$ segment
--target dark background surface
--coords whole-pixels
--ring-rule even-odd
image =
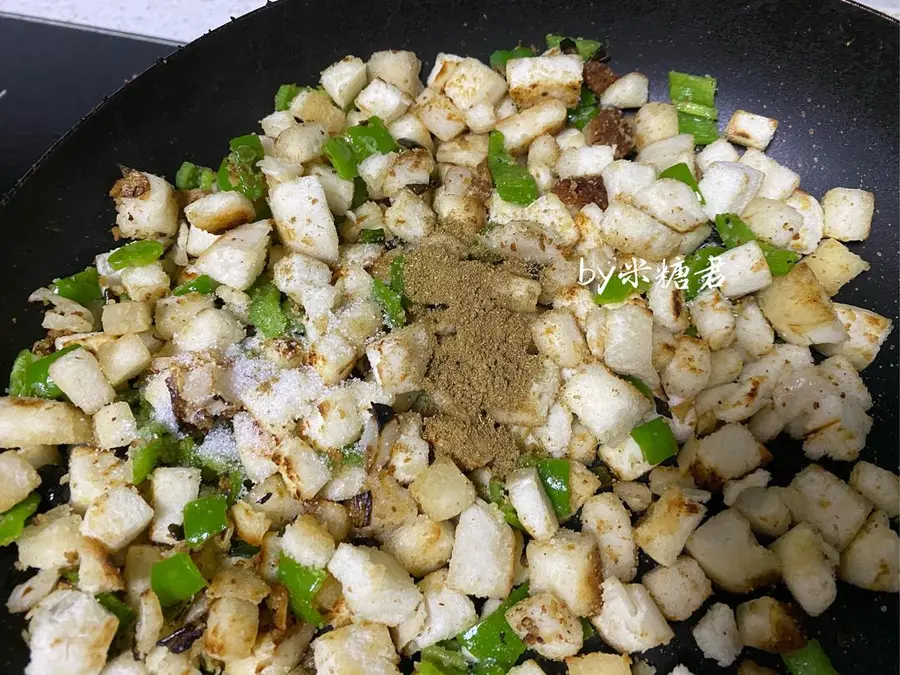
[[[272,110],[273,91],[283,82],[315,83],[320,70],[349,52],[365,58],[375,49],[413,48],[426,63],[423,78],[438,50],[487,57],[493,49],[524,43],[540,44],[546,31],[609,39],[613,67],[623,73],[638,68],[651,77],[651,99],[666,100],[666,72],[670,69],[715,75],[719,80],[720,129],[736,107],[774,116],[782,123],[768,153],[802,175],[802,187],[819,198],[833,186],[862,187],[877,193],[872,237],[852,248],[872,264],[872,271],[842,289],[837,300],[860,305],[898,320],[898,25],[861,7],[834,0],[753,0],[734,4],[711,0],[652,0],[648,2],[398,2],[390,7],[352,0],[337,15],[332,4],[287,1],[247,17],[179,51],[118,94],[62,142],[0,210],[5,278],[0,304],[5,329],[0,334],[0,372],[7,372],[16,351],[41,336],[38,311],[25,308],[28,292],[56,277],[83,269],[97,252],[110,249],[114,211],[106,193],[117,175],[117,162],[172,177],[183,158],[214,166],[227,151],[228,138],[257,129],[256,121]],[[67,95],[85,110],[126,77],[169,49],[163,45],[146,45],[147,52],[128,56],[111,42],[101,48],[95,36],[47,36],[52,49],[43,48],[0,20],[0,45],[18,38],[21,52],[55,67],[30,73],[23,82],[28,101],[7,112],[14,89],[0,100],[2,188],[52,140],[45,132],[57,133],[75,118],[37,124],[37,118]],[[839,583],[838,599],[822,618],[803,620],[811,636],[820,638],[839,673],[894,674],[898,672],[898,596],[870,593]],[[863,375],[875,398],[873,429],[862,458],[898,470],[898,397],[897,334],[895,330],[876,361]],[[665,675],[680,661],[697,674],[723,672],[702,657],[689,632],[689,623],[673,624],[678,636],[669,646],[643,654]],[[0,612],[0,673],[21,673],[28,655],[18,636],[23,623]],[[798,445],[773,443],[775,484],[785,484],[804,462]],[[12,550],[0,560],[0,586],[9,589]],[[777,659],[747,648],[743,655],[786,672]],[[825,464],[845,479],[850,467]],[[100,58],[92,64],[81,59],[90,49]],[[59,61],[72,67],[59,76]],[[716,596],[734,606],[740,599]],[[771,593],[787,600],[783,587]]]

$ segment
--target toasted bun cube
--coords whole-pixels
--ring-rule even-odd
[[[174,337],[174,342],[178,349],[184,351],[203,351],[213,349],[223,349],[242,340],[245,336],[244,328],[236,318],[227,311],[213,308],[208,308],[199,313],[186,325],[177,331]]]
[[[684,621],[700,608],[712,592],[712,585],[697,562],[689,556],[681,555],[669,566],[657,566],[642,576],[642,582],[665,617],[672,621]]]
[[[448,574],[447,569],[440,569],[426,576],[418,585],[423,595],[423,602],[414,616],[396,628],[395,633],[396,637],[395,642],[403,652],[410,654],[442,641],[451,639],[474,625],[478,619],[473,602],[464,594],[450,588],[446,583]]]
[[[97,498],[86,511],[81,528],[82,535],[98,540],[111,552],[117,552],[129,544],[150,524],[154,514],[153,510],[138,493],[135,488],[128,486],[118,486],[110,489]]]
[[[670,399],[692,400],[707,387],[711,373],[710,349],[707,343],[700,339],[688,336],[680,336],[675,340],[674,353],[666,366],[662,369],[661,378],[662,387]]]
[[[190,224],[194,227],[210,233],[216,234],[251,221],[255,218],[255,210],[252,203],[246,196],[236,191],[226,191],[207,195],[193,202],[185,207],[185,216]]]
[[[448,585],[457,591],[478,597],[505,598],[512,588],[515,558],[515,538],[512,530],[496,506],[477,500],[460,514],[449,570]]]
[[[237,598],[226,597],[215,599],[211,603],[203,638],[203,645],[206,652],[212,657],[227,663],[250,657],[258,633],[259,609],[256,604]]]
[[[546,592],[553,593],[565,602],[571,612],[579,617],[590,616],[600,607],[600,591],[601,567],[600,556],[595,537],[587,533],[580,533],[560,528],[553,537],[546,541],[531,540],[526,549],[531,593]]]
[[[365,63],[357,57],[348,56],[326,68],[321,74],[320,82],[322,86],[339,108],[346,109],[367,84],[367,71]]]
[[[634,532],[634,541],[646,553],[658,563],[664,565],[672,565],[681,552],[689,536],[704,518],[706,511],[704,506],[691,499],[677,485],[668,488],[658,501],[651,505]]]
[[[600,225],[600,232],[605,242],[624,253],[640,257],[652,262],[660,261],[672,255],[678,248],[681,242],[681,235],[634,206],[617,201],[610,204]]]
[[[884,512],[892,518],[900,514],[900,477],[892,472],[865,461],[860,461],[855,464],[851,472],[849,482],[852,487],[872,503],[876,509]]]
[[[355,100],[355,105],[360,111],[369,116],[377,116],[387,123],[401,117],[407,110],[413,101],[412,97],[402,91],[398,88],[376,77],[359,93]]]
[[[835,569],[839,561],[839,554],[822,539],[820,534],[809,523],[801,523],[775,541],[771,548],[778,556],[784,580],[794,598],[808,615],[815,617],[821,615],[835,600],[837,593]]]
[[[0,475],[4,476],[0,487],[0,513],[5,512],[23,500],[41,483],[41,479],[34,467],[15,451],[0,452]]]
[[[767,262],[759,245],[756,241],[751,241],[733,248],[718,256],[720,273],[723,278],[721,289],[726,298],[735,298],[755,292],[769,285],[773,279]]]
[[[778,126],[778,120],[742,110],[735,110],[726,128],[726,136],[729,141],[747,147],[762,150],[766,149],[774,135]]]
[[[471,482],[449,457],[440,457],[422,472],[410,486],[410,492],[427,515],[438,522],[453,518],[469,507],[476,499],[475,489]]]
[[[596,652],[566,659],[569,675],[595,675],[599,673],[606,675],[628,675],[637,674],[638,670],[631,667],[632,661],[628,655],[616,655],[605,653]],[[509,671],[509,675],[541,675],[543,670],[527,671],[520,672],[515,668]],[[535,664],[536,669],[540,667]]]
[[[132,476],[131,467],[121,460],[112,452],[85,446],[76,446],[70,453],[69,466],[70,503],[75,511],[83,514],[88,507],[105,492],[111,488],[130,484]]]
[[[246,290],[252,285],[265,266],[271,228],[270,220],[263,220],[243,225],[230,230],[218,239],[200,255],[194,265],[195,272],[206,274],[215,280],[237,290]],[[282,183],[275,190],[289,184]]]
[[[152,359],[152,355],[139,335],[132,333],[104,343],[97,349],[97,356],[101,367],[106,378],[113,387],[118,386],[137,376],[149,366]]]
[[[395,675],[400,672],[397,667],[399,659],[394,647],[389,630],[384,626],[375,624],[351,624],[330,631],[321,635],[312,643],[316,672],[320,675],[355,675],[365,673],[369,675]]]
[[[859,372],[869,366],[875,359],[882,345],[886,340],[893,328],[893,323],[890,319],[868,310],[850,305],[834,302],[833,309],[849,337],[845,340],[835,339],[825,340],[826,344],[816,344],[816,350],[827,356],[844,355]],[[834,337],[840,337],[837,333]]]
[[[433,88],[426,88],[417,97],[412,111],[428,131],[442,141],[452,140],[466,129],[466,124],[463,112],[446,96]]]
[[[822,200],[822,206],[824,210],[824,235],[842,241],[861,241],[868,238],[875,207],[875,198],[873,193],[859,189],[845,188],[833,188],[826,193]]]
[[[160,237],[174,236],[178,230],[178,205],[173,186],[162,178],[153,174],[128,169],[126,175],[116,183],[111,192],[115,200],[116,210],[116,224],[122,237],[127,238],[150,239]]]
[[[678,134],[678,126],[677,109],[673,104],[660,102],[650,102],[643,105],[637,112],[634,119],[636,148],[639,151],[657,141],[672,137]]]
[[[552,537],[559,527],[557,516],[540,480],[535,467],[521,469],[514,472],[507,478],[506,484],[510,500],[525,530],[533,537],[538,540],[546,540]]]
[[[683,182],[669,178],[663,178],[656,181],[633,196],[632,204],[666,225],[677,232],[684,233],[689,232],[706,223],[708,219],[692,189]]]
[[[638,193],[644,188],[652,184],[655,179],[656,172],[653,166],[648,166],[627,160],[616,160],[605,167],[601,173],[610,203],[616,200],[630,202],[634,195]]]
[[[737,607],[736,616],[741,639],[745,646],[754,647],[770,653],[781,654],[801,648],[807,642],[802,630],[792,615],[788,606],[768,596],[763,597],[745,602]]]
[[[516,635],[524,642],[531,645],[537,653],[546,658],[559,661],[579,653],[583,643],[583,632],[579,619],[571,613],[564,603],[551,593],[539,593],[521,601],[506,611],[505,618]]]
[[[549,98],[560,100],[570,109],[577,105],[581,92],[583,63],[578,55],[558,54],[508,60],[506,67],[506,78],[508,83],[510,96],[520,108],[526,108]]]
[[[645,651],[654,647],[667,644],[675,637],[673,632],[646,590],[641,584],[624,584],[613,576],[602,582],[602,604],[599,614],[591,617],[591,621],[604,641],[617,651],[623,654]]]
[[[599,98],[602,106],[614,106],[622,109],[639,108],[647,103],[649,94],[649,79],[643,73],[633,72],[620,77],[607,88]]]
[[[532,141],[542,135],[554,133],[562,128],[566,120],[567,110],[565,104],[558,100],[552,99],[534,105],[504,119],[496,125],[496,129],[502,133],[506,150],[513,154],[520,154],[526,151]]]
[[[764,174],[757,170],[737,162],[716,161],[710,164],[698,184],[700,190],[706,200],[705,211],[710,220],[714,220],[716,215],[727,213],[742,213],[756,196],[763,182]]]
[[[738,162],[740,157],[736,148],[724,138],[719,138],[712,143],[704,147],[702,151],[698,153],[696,158],[697,166],[701,174],[705,173],[713,162]]]
[[[115,392],[104,375],[97,358],[85,349],[77,349],[62,356],[52,363],[49,368],[50,377],[72,402],[87,414],[92,415],[115,399]]]
[[[406,523],[389,533],[383,544],[383,549],[394,556],[413,577],[422,577],[441,568],[449,562],[453,549],[455,537],[453,524],[449,521],[436,522],[425,515],[418,515],[413,523]]]
[[[270,192],[269,200],[278,233],[283,244],[290,250],[306,254],[330,264],[337,260],[338,239],[333,217],[328,207],[327,197],[319,179],[314,176],[305,176],[279,184]]]
[[[637,569],[637,554],[630,517],[618,496],[613,493],[606,492],[592,496],[582,507],[581,514],[582,530],[590,533],[596,537],[599,550],[602,573],[605,578],[613,576],[624,582],[629,582],[634,579]]]
[[[411,96],[417,95],[422,87],[419,77],[422,64],[414,52],[398,50],[387,50],[375,52],[371,55],[367,64],[367,71],[370,79],[379,78],[392,85]]]
[[[691,631],[705,658],[715,660],[720,667],[730,666],[737,658],[743,646],[736,622],[733,610],[723,603],[714,603]]]
[[[721,490],[728,480],[739,478],[771,460],[772,456],[764,446],[758,442],[746,428],[738,424],[727,424],[712,434],[700,439],[692,439],[687,443],[679,456],[679,465],[685,470],[690,471],[699,486],[712,490]]]
[[[18,448],[33,445],[47,445],[91,443],[93,436],[90,419],[70,403],[37,399],[2,397],[0,401],[0,448]]]
[[[898,564],[900,557],[900,539],[895,531],[890,528],[887,514],[877,511],[871,515],[852,541],[841,554],[839,576],[842,580],[859,587],[874,591],[882,591],[896,593],[900,587],[900,570]]]
[[[822,240],[818,247],[805,260],[829,296],[833,296],[845,285],[862,273],[870,269],[870,265],[860,257],[853,253],[837,240],[827,238]]]
[[[464,58],[456,66],[443,85],[443,91],[460,110],[466,110],[478,103],[485,101],[495,105],[506,95],[507,84],[503,77],[488,66],[473,58]]]
[[[198,497],[201,479],[201,469],[176,467],[157,467],[152,474],[152,501],[154,513],[150,533],[150,540],[159,543],[174,545],[178,540],[169,527],[184,525],[184,509],[187,504]]]

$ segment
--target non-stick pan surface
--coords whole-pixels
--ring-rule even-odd
[[[613,65],[620,73],[638,69],[651,77],[651,99],[666,100],[666,72],[671,69],[718,76],[718,107],[724,120],[738,107],[779,118],[781,125],[769,153],[801,174],[803,188],[819,197],[833,186],[864,187],[878,195],[872,237],[854,249],[873,265],[871,271],[841,291],[838,300],[861,305],[897,320],[898,260],[898,24],[859,6],[834,0],[646,0],[497,2],[492,0],[303,2],[286,0],[231,23],[183,49],[135,80],[83,121],[39,163],[0,210],[3,281],[0,309],[5,328],[0,336],[0,372],[7,373],[15,353],[41,336],[38,311],[26,308],[27,294],[57,276],[73,273],[91,262],[94,253],[110,248],[113,207],[106,195],[120,163],[171,177],[184,157],[214,167],[226,152],[228,138],[257,129],[256,121],[272,110],[272,94],[281,82],[315,83],[322,68],[350,52],[364,58],[377,49],[409,48],[429,63],[439,50],[486,58],[494,48],[508,48],[520,42],[540,44],[548,31],[609,39]],[[840,673],[891,675],[898,673],[898,596],[870,593],[839,583],[838,599],[822,618],[803,620],[810,634],[820,639]],[[897,330],[864,377],[875,398],[874,425],[863,458],[896,471],[898,463],[898,399]],[[712,661],[704,661],[685,624],[676,624],[677,640],[645,655],[664,675],[680,661],[697,674],[720,672]],[[23,621],[7,614],[0,608],[0,672],[12,675],[23,671],[28,652],[20,637]],[[784,485],[804,462],[797,444],[772,445],[774,483]],[[5,594],[23,575],[12,571],[14,546],[0,557],[0,584]],[[780,662],[752,649],[743,655],[774,666]],[[846,479],[848,466],[825,465]],[[773,593],[788,600],[782,588]],[[720,596],[733,605],[741,600]]]

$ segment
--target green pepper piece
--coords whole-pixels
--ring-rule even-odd
[[[692,325],[689,325],[687,329],[684,330],[685,335],[692,337],[696,337],[698,336],[698,332],[696,326]]]
[[[570,481],[571,469],[570,460],[564,459],[543,459],[537,463],[538,472],[546,492],[559,519],[563,521],[571,516],[571,498]]]
[[[359,232],[358,243],[379,243],[385,241],[385,234],[384,229],[379,228],[377,229],[364,229]]]
[[[687,286],[684,292],[686,300],[691,300],[697,296],[702,285],[702,271],[709,267],[709,259],[725,252],[724,247],[712,246],[705,246],[694,251],[684,259],[684,265],[688,269]]]
[[[684,101],[691,102],[710,107],[715,106],[715,98],[717,79],[709,76],[698,76],[671,70],[668,75],[670,97],[673,102]]]
[[[452,675],[459,673],[465,675],[468,671],[468,662],[462,653],[459,644],[454,641],[445,641],[424,648],[421,652],[421,661],[438,667],[440,671]]]
[[[506,65],[509,60],[521,58],[525,58],[534,56],[534,50],[530,47],[520,45],[510,50],[496,50],[491,55],[489,61],[491,68],[505,75]]]
[[[187,503],[184,508],[184,524],[185,540],[195,548],[199,548],[208,539],[225,530],[227,526],[227,515],[228,503],[225,495],[214,495],[197,499]]]
[[[548,48],[560,47],[561,43],[565,40],[572,40],[575,44],[576,50],[583,60],[587,60],[596,52],[603,47],[603,43],[600,41],[581,37],[569,38],[565,36],[554,34],[547,34],[545,39]]]
[[[574,109],[569,109],[567,115],[567,120],[570,125],[578,129],[582,129],[599,113],[600,107],[597,101],[596,95],[587,87],[582,87],[581,93],[578,105]]]
[[[192,293],[209,294],[213,292],[218,285],[212,278],[204,274],[188,281],[176,287],[172,292],[172,296],[180,296]]]
[[[159,460],[159,455],[163,445],[163,440],[158,438],[136,446],[131,450],[132,470],[133,475],[132,478],[135,485],[142,483],[154,470]]]
[[[151,587],[163,607],[170,607],[182,601],[188,600],[207,585],[205,580],[191,558],[187,553],[181,552],[153,564],[151,571]]]
[[[355,209],[357,208],[369,200],[369,195],[365,181],[357,175],[353,178],[354,182],[354,192],[351,205],[351,209]]]
[[[287,331],[288,322],[281,308],[281,294],[278,288],[268,279],[260,278],[249,291],[251,302],[249,317],[250,321],[264,337],[271,338],[283,335]]]
[[[489,501],[498,506],[506,521],[510,525],[522,531],[523,527],[515,509],[506,494],[505,486],[500,481],[492,479],[488,485],[488,493]]]
[[[291,609],[296,616],[317,627],[324,625],[324,619],[313,604],[314,598],[323,585],[327,575],[326,570],[302,565],[281,552],[278,565],[278,577],[280,582],[288,591]]]
[[[519,657],[525,652],[527,647],[511,628],[505,618],[505,612],[510,608],[528,596],[528,584],[523,584],[512,591],[508,598],[492,613],[481,621],[457,636],[457,641],[479,662],[475,672],[484,672],[484,669],[492,667],[499,668],[501,672],[505,672],[514,665]]]
[[[274,107],[276,111],[283,111],[288,110],[292,101],[303,88],[294,83],[289,84],[283,84],[279,86],[274,98]]]
[[[707,145],[718,139],[717,125],[715,121],[701,117],[681,112],[677,113],[679,132],[681,134],[689,134],[693,135],[695,145]]]
[[[117,630],[117,634],[125,630],[132,624],[136,617],[135,611],[115,594],[111,592],[100,593],[95,596],[98,602],[106,609],[118,619],[119,623]]]
[[[390,288],[401,295],[405,295],[404,269],[405,267],[405,256],[397,256],[392,261],[390,267]]]
[[[385,154],[396,151],[400,148],[380,118],[375,115],[363,122],[346,130],[344,137],[354,154],[357,164],[372,155],[378,153]]]
[[[414,672],[418,675],[466,675],[467,671],[451,670],[445,668],[433,662],[423,660],[416,663]]]
[[[659,464],[666,459],[676,455],[678,451],[677,442],[671,429],[661,416],[634,428],[631,432],[631,436],[639,446],[647,462],[653,465]]]
[[[334,137],[327,141],[324,147],[324,152],[326,156],[339,176],[346,180],[351,180],[358,177],[357,162],[353,149],[349,142],[344,137]]]
[[[233,539],[229,552],[229,556],[233,557],[248,558],[252,558],[261,550],[261,546],[256,546],[239,539]]]
[[[490,132],[489,140],[488,162],[493,181],[499,195],[504,201],[522,205],[526,205],[538,198],[538,189],[534,178],[527,169],[517,164],[505,148],[504,139],[502,132],[495,130]]]
[[[265,195],[267,190],[267,184],[264,176],[256,164],[265,157],[259,137],[254,133],[234,138],[228,143],[231,151],[227,157],[223,159],[218,171],[217,178],[219,189],[225,191],[235,190],[242,193],[257,206],[257,215],[259,215],[259,203]]]
[[[695,194],[701,204],[706,204],[705,199],[699,189],[697,182],[686,163],[678,163],[666,169],[659,174],[658,178],[669,178],[677,180],[689,186]]]
[[[26,498],[9,509],[0,515],[0,547],[8,545],[17,540],[22,533],[24,529],[26,521],[35,513],[40,503],[41,499],[40,494],[33,492],[26,497]]]
[[[403,306],[402,295],[394,290],[389,286],[379,279],[373,279],[373,294],[381,309],[386,324],[393,329],[400,328],[406,324],[406,314]]]
[[[718,110],[714,107],[704,105],[689,101],[675,101],[674,104],[677,111],[695,117],[715,121],[718,119]]]
[[[643,395],[652,401],[655,398],[650,388],[640,379],[632,375],[622,376],[627,381],[640,391]]]
[[[36,360],[28,366],[25,375],[26,388],[29,396],[51,399],[57,399],[62,397],[63,393],[49,376],[49,369],[50,365],[64,355],[80,348],[80,345],[70,345],[45,357]]]
[[[212,168],[203,167],[200,174],[199,183],[199,189],[205,192],[211,192],[217,177],[216,172],[211,169]]]
[[[762,250],[773,276],[784,276],[793,268],[800,259],[800,254],[789,250],[775,248],[765,242],[759,242]]]
[[[109,265],[115,270],[121,270],[130,266],[134,267],[147,265],[152,263],[161,257],[164,252],[164,247],[160,242],[152,240],[143,240],[130,243],[116,250],[109,255],[108,260]]]
[[[304,322],[305,316],[302,309],[295,302],[288,298],[283,301],[281,305],[282,312],[287,320],[289,331],[295,335],[305,335],[305,324]]]
[[[84,270],[69,277],[57,279],[50,286],[51,290],[56,294],[84,305],[101,300],[103,298],[99,283],[99,275],[96,267],[89,267]]]
[[[583,642],[588,640],[596,635],[596,631],[590,621],[586,618],[581,618],[581,622],[583,635]]]
[[[600,293],[594,295],[594,302],[599,305],[624,302],[633,294],[641,294],[649,290],[651,283],[639,277],[637,287],[626,281],[617,273],[612,275],[606,285]]]
[[[199,187],[201,168],[194,164],[188,161],[184,161],[176,172],[175,181],[175,187],[180,190],[187,190]]]
[[[773,276],[782,276],[788,273],[799,260],[801,256],[796,252],[785,249],[779,249],[764,241],[759,240],[756,235],[746,223],[738,216],[734,214],[718,214],[715,219],[715,228],[727,248],[733,248],[756,240],[766,259]]]
[[[351,443],[341,448],[340,451],[342,459],[341,460],[342,465],[353,466],[364,466],[366,457],[364,450],[359,447],[356,443]]]
[[[37,359],[31,351],[27,349],[23,349],[17,355],[11,368],[7,393],[11,396],[28,396],[30,389],[28,384],[27,375],[28,369]]]
[[[838,675],[818,640],[812,639],[803,648],[782,655],[783,661],[792,675]]]

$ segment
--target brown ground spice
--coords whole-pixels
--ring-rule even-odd
[[[525,399],[539,367],[539,357],[530,351],[532,314],[514,312],[494,304],[491,291],[501,271],[528,276],[528,270],[519,262],[492,263],[467,258],[465,251],[444,235],[425,242],[407,254],[404,272],[406,293],[416,308],[413,318],[425,322],[437,336],[438,344],[426,375],[426,393],[442,413],[425,421],[426,435],[438,452],[448,454],[464,469],[469,470],[490,464],[498,475],[503,475],[516,465],[519,450],[508,429],[495,423],[486,412],[489,408],[514,408]]]

